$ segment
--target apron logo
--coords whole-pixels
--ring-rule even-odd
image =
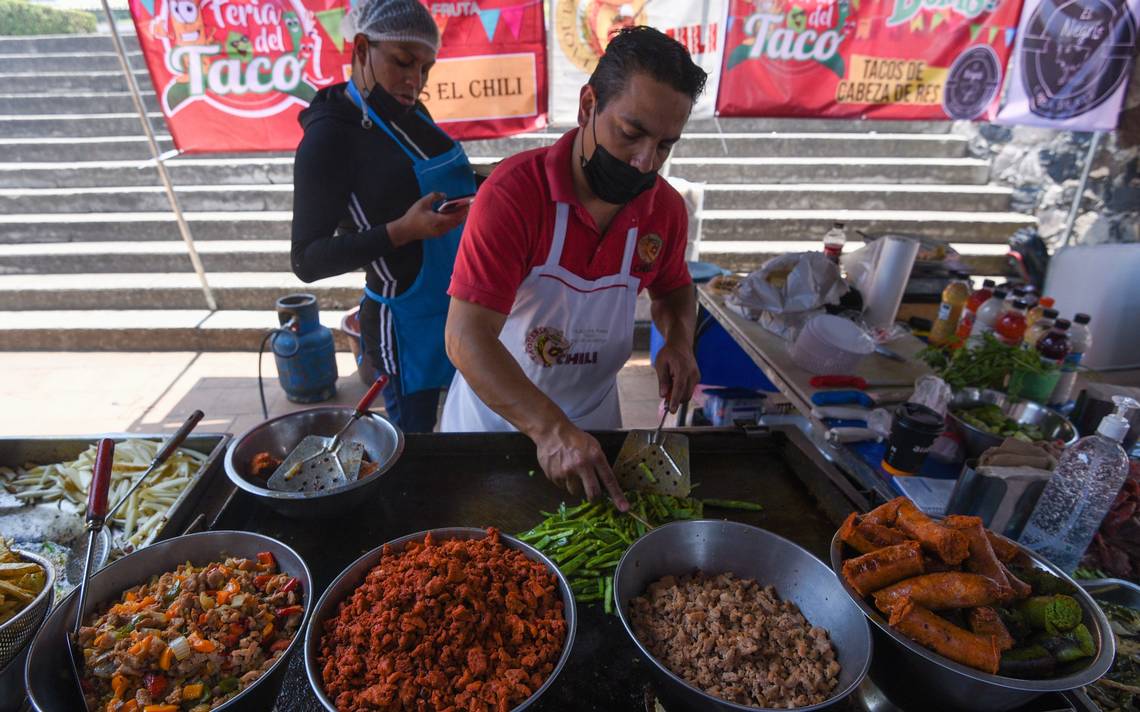
[[[663,239],[658,235],[653,233],[649,233],[638,238],[636,250],[638,261],[635,271],[642,272],[649,270],[658,258],[663,247]]]
[[[591,352],[569,353],[572,345],[561,330],[553,327],[536,327],[530,331],[527,337],[525,347],[526,352],[533,361],[544,368],[548,368],[557,365],[583,365],[596,364],[598,359],[597,351]]]

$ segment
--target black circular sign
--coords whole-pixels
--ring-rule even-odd
[[[1071,118],[1087,112],[1103,103],[1116,91],[1126,76],[1136,41],[1136,21],[1124,0],[1069,0],[1062,2],[1043,0],[1030,18],[1022,44],[1021,58],[1023,87],[1028,97],[1030,109],[1035,115],[1054,120]]]
[[[988,45],[982,44],[968,48],[956,58],[948,74],[943,93],[943,109],[950,118],[964,120],[972,119],[981,114],[992,101],[1001,85],[1001,66],[996,52]]]

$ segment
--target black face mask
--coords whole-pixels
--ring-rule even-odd
[[[383,87],[377,79],[374,70],[371,66],[371,51],[369,50],[366,56],[366,63],[365,68],[373,77],[373,87],[369,90],[361,92],[363,97],[368,103],[379,115],[388,119],[401,117],[414,111],[416,106],[408,106],[400,102]]]
[[[596,129],[596,106],[593,118],[593,132],[595,143],[595,151],[588,161],[584,155],[584,142],[580,160],[590,189],[605,202],[618,205],[629,203],[640,194],[652,188],[657,180],[657,172],[643,173],[628,163],[615,157],[597,142]]]

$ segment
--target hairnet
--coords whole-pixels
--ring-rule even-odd
[[[359,0],[342,21],[341,27],[342,35],[350,43],[359,32],[373,41],[410,41],[422,43],[437,52],[440,46],[440,35],[437,25],[428,10],[417,0]]]

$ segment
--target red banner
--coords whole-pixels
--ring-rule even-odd
[[[1022,0],[732,0],[717,111],[724,116],[818,117],[916,120],[991,119],[995,116],[1006,65],[1013,47]]]
[[[343,42],[339,26],[348,8],[348,0],[128,0],[139,40],[161,107],[177,148],[187,153],[214,152],[293,151],[301,138],[297,115],[321,88],[347,80],[351,71],[350,44]],[[456,139],[493,138],[546,125],[546,96],[545,32],[541,0],[484,0],[480,2],[424,2],[440,26],[443,45],[423,98],[437,122]]]
[[[346,80],[348,57],[338,29],[345,10],[342,0],[132,0],[129,5],[147,65],[176,146],[185,152],[268,151],[294,150],[302,134],[296,117],[320,88]]]
[[[454,138],[461,140],[494,138],[545,126],[547,111],[547,78],[544,18],[542,0],[493,0],[445,2],[424,1],[441,29],[442,45],[437,63],[431,72],[422,98],[436,122]]]

